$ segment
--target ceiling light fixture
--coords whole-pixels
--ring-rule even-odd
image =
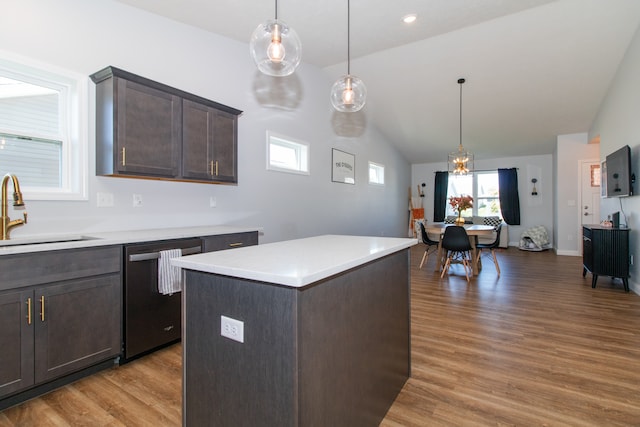
[[[332,105],[337,111],[344,112],[357,112],[363,107],[366,101],[366,87],[361,79],[350,74],[350,1],[347,0],[347,18],[348,23],[347,28],[347,74],[339,78],[332,86],[330,97]]]
[[[417,15],[415,14],[408,14],[403,17],[402,20],[405,24],[409,24],[414,23],[417,19]]]
[[[266,21],[258,26],[252,34],[250,42],[250,50],[252,57],[260,71],[265,74],[272,76],[287,76],[293,73],[300,62],[302,49],[300,39],[295,31],[282,21],[278,20],[278,4],[275,0],[275,19]]]
[[[460,87],[460,120],[459,124],[460,138],[458,150],[453,152],[448,155],[448,172],[459,175],[465,175],[472,171],[474,166],[473,164],[474,160],[473,154],[465,150],[462,144],[462,86],[465,82],[465,78],[461,78],[457,80]]]

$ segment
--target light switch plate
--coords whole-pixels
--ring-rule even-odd
[[[96,199],[96,203],[97,207],[113,207],[114,205],[114,197],[113,193],[108,193],[98,192],[97,195]]]

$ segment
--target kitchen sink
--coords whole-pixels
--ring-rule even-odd
[[[84,235],[50,235],[48,236],[20,237],[8,240],[0,240],[0,247],[8,246],[27,245],[69,242],[80,241],[95,240],[100,238]]]

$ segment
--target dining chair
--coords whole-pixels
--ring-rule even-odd
[[[469,273],[473,274],[471,262],[471,252],[473,248],[465,229],[461,226],[448,226],[445,230],[441,242],[442,249],[447,251],[446,256],[447,256],[445,264],[441,274],[441,279],[448,271],[449,267],[452,262],[459,262],[463,264],[467,281],[469,283]]]
[[[439,246],[439,241],[432,240],[430,239],[423,223],[421,221],[419,224],[421,235],[422,242],[426,245],[425,250],[425,254],[424,252],[419,268],[420,270],[428,260],[430,252],[437,252],[438,244]],[[431,250],[432,248],[436,248],[432,251]]]
[[[500,276],[500,270],[498,262],[496,255],[496,251],[499,247],[502,225],[503,224],[499,224],[495,229],[495,233],[496,237],[492,243],[476,243],[476,263],[478,263],[480,259],[481,254],[483,250],[487,249],[491,252],[498,276]]]

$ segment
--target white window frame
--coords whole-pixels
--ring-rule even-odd
[[[306,175],[310,175],[310,147],[308,143],[297,140],[287,136],[270,131],[266,131],[266,166],[267,170],[296,174]],[[296,164],[289,167],[279,165],[275,161],[271,159],[271,149],[272,145],[293,150],[295,154]]]
[[[385,186],[385,166],[382,164],[370,161],[368,162],[369,180],[369,184],[376,185]],[[372,179],[372,172],[374,172],[378,179]]]
[[[0,72],[7,77],[54,89],[60,93],[60,117],[61,133],[63,137],[61,163],[61,186],[56,188],[42,187],[32,187],[20,184],[23,195],[26,200],[87,200],[88,161],[88,78],[84,76],[46,64],[39,63],[35,61],[0,51]],[[10,171],[0,171],[5,173]]]

